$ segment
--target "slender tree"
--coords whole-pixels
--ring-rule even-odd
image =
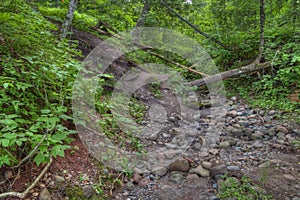
[[[68,31],[69,31],[69,30],[71,26],[74,15],[74,14],[76,7],[77,0],[70,0],[68,11],[68,12],[64,21],[62,25],[61,32],[61,39],[65,39]]]

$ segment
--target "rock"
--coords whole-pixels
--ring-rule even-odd
[[[213,149],[209,150],[209,153],[213,155],[217,155],[219,152],[219,150],[217,149]]]
[[[281,132],[287,134],[289,132],[288,129],[283,126],[280,126],[276,128],[276,132]]]
[[[155,167],[152,169],[152,173],[155,175],[163,176],[164,175],[167,173],[167,169],[164,167]]]
[[[146,177],[147,178],[144,178],[140,181],[138,185],[143,187],[147,185],[151,182],[150,178]]]
[[[156,134],[152,134],[149,138],[150,140],[155,141],[158,139],[158,135]]]
[[[167,159],[170,159],[177,155],[177,152],[174,150],[171,149],[166,151],[165,150],[164,154]]]
[[[5,179],[9,179],[13,177],[13,171],[11,170],[6,170],[4,173],[4,175]]]
[[[289,174],[284,174],[283,177],[288,180],[290,181],[294,181],[297,179],[295,177]]]
[[[205,161],[204,161],[200,164],[202,164],[202,167],[209,170],[211,168],[212,164],[212,163]]]
[[[57,175],[54,177],[56,182],[59,183],[61,183],[65,182],[65,178],[58,175]]]
[[[169,171],[175,171],[188,172],[190,167],[189,164],[189,162],[185,159],[177,159],[177,160],[170,164],[169,167]]]
[[[274,110],[270,110],[268,114],[271,115],[273,115],[277,112]]]
[[[85,185],[82,187],[83,195],[87,198],[89,198],[95,194],[96,194],[96,192],[92,185]]]
[[[240,169],[240,167],[239,166],[229,165],[228,167],[227,165],[227,170],[230,171],[239,171]]]
[[[178,184],[182,183],[184,176],[182,174],[178,173],[175,173],[171,175],[168,180],[172,182],[174,182]]]
[[[230,98],[232,101],[237,101],[237,97],[234,96]]]
[[[39,195],[39,200],[51,200],[51,196],[47,188],[43,188]]]
[[[38,192],[34,192],[33,191],[32,196],[37,197],[39,196],[39,193]]]
[[[201,176],[202,177],[209,177],[210,175],[210,174],[209,170],[205,169],[200,165],[195,168],[190,170],[190,173],[195,173]]]
[[[263,133],[259,131],[255,131],[252,135],[251,133],[251,138],[254,140],[261,139],[263,135]]]
[[[226,148],[230,147],[230,143],[228,141],[224,141],[220,143],[219,146],[221,148]]]
[[[232,117],[236,117],[237,115],[237,111],[235,110],[231,110],[233,111],[230,111],[226,114]]]
[[[132,190],[136,187],[135,186],[130,180],[129,182],[127,182],[125,186],[127,190],[131,191]],[[140,186],[140,183],[139,184]]]
[[[142,179],[141,175],[137,173],[134,173],[133,176],[133,180],[135,183],[139,183]]]
[[[222,164],[220,165],[214,166],[210,169],[210,173],[212,177],[216,176],[217,175],[222,175],[228,172],[227,171],[226,165]]]
[[[197,114],[193,116],[193,119],[197,121],[199,121],[201,118],[201,114]]]
[[[194,181],[199,180],[199,176],[196,174],[188,174],[186,178],[186,180],[190,181]]]

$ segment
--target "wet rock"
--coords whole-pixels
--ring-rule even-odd
[[[96,194],[96,192],[92,185],[85,185],[82,187],[83,195],[87,198],[89,198],[95,194]]]
[[[47,188],[43,188],[39,195],[39,200],[51,200],[51,196]]]
[[[190,167],[189,164],[189,162],[185,159],[177,159],[177,160],[170,164],[169,167],[169,171],[175,171],[188,172]]]

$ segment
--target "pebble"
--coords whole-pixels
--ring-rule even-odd
[[[205,161],[204,161],[200,164],[202,164],[202,167],[209,170],[212,166],[212,163]]]
[[[164,167],[155,167],[152,169],[152,173],[155,175],[162,176],[166,174],[167,173],[167,169]]]
[[[47,188],[43,188],[39,195],[39,200],[51,200],[51,196]]]
[[[238,166],[233,165],[229,165],[228,167],[227,165],[227,170],[230,171],[239,171],[240,169],[240,167]]]
[[[219,146],[221,148],[226,148],[230,147],[230,143],[228,141],[224,141],[220,143]]]
[[[93,189],[93,185],[85,185],[82,187],[83,195],[87,198],[89,198],[95,194],[96,194],[96,192],[94,188]]]
[[[210,169],[210,173],[212,177],[216,176],[217,175],[222,175],[228,172],[227,171],[226,165],[222,164],[220,165],[214,166]]]
[[[284,174],[283,177],[288,180],[293,181],[297,180],[296,179],[295,177],[289,174]]]
[[[276,128],[277,133],[278,132],[281,132],[287,134],[289,132],[288,129],[283,126],[280,126]]]
[[[172,174],[169,178],[168,180],[172,182],[174,182],[178,184],[182,183],[184,176],[183,175],[179,173],[174,173],[176,174]]]
[[[169,165],[169,171],[175,171],[188,172],[190,167],[189,164],[189,162],[185,159],[179,158],[181,159],[178,159]]]
[[[200,165],[195,168],[190,170],[190,173],[195,173],[202,177],[209,177],[210,175],[210,171],[206,169],[205,169]]]
[[[61,176],[57,175],[54,177],[56,182],[61,183],[65,182],[65,178],[64,178]]]

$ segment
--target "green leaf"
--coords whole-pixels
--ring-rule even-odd
[[[2,139],[0,140],[1,142],[3,147],[9,147],[9,145],[10,141],[7,139]]]

